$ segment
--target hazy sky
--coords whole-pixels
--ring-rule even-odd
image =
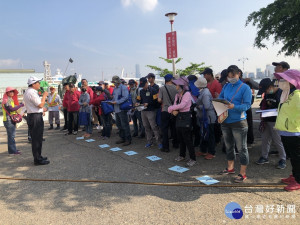
[[[278,46],[269,45],[269,49],[260,50],[253,47],[256,32],[256,28],[251,26],[245,27],[245,22],[249,14],[267,5],[273,1],[267,0],[127,0],[16,0],[0,0],[0,69],[9,68],[32,68],[39,72],[43,72],[43,61],[47,60],[51,65],[53,75],[57,67],[64,71],[70,57],[75,61],[68,68],[67,74],[77,72],[92,81],[100,80],[103,74],[107,78],[115,74],[119,75],[123,66],[129,77],[135,74],[135,64],[139,64],[143,76],[152,71],[144,66],[148,64],[171,68],[171,64],[166,64],[157,57],[162,56],[166,58],[165,33],[170,31],[170,23],[164,13],[175,11],[179,14],[175,17],[174,27],[178,34],[178,56],[184,59],[176,66],[183,69],[191,62],[199,63],[204,62],[216,72],[219,72],[230,65],[235,64],[242,68],[242,63],[237,60],[243,57],[250,58],[245,63],[245,71],[253,71],[257,68],[265,69],[265,65],[275,61],[288,61],[292,68],[299,68],[299,58],[291,57],[277,56]]]

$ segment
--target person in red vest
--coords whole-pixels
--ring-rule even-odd
[[[68,113],[68,133],[64,134],[67,135],[68,135],[72,134],[77,135],[78,131],[78,127],[79,113],[80,106],[79,103],[80,93],[77,89],[74,84],[69,84],[70,90],[68,102],[68,109],[67,107]],[[74,128],[73,126],[74,123]]]

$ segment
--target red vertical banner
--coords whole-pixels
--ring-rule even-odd
[[[168,59],[177,58],[177,42],[176,31],[172,32],[166,33],[166,39],[167,53],[167,57]]]

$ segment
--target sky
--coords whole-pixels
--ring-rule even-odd
[[[277,53],[281,45],[274,45],[270,42],[267,49],[258,49],[253,47],[256,32],[256,28],[251,25],[245,26],[246,19],[250,13],[268,5],[274,1],[268,0],[161,0],[30,0],[14,0],[8,1],[0,0],[0,31],[0,69],[34,69],[38,72],[44,72],[43,61],[49,61],[53,75],[58,67],[64,72],[67,68],[66,74],[78,73],[89,80],[94,81],[109,79],[114,75],[120,75],[123,67],[128,77],[133,77],[135,73],[135,65],[139,64],[142,77],[153,71],[145,65],[155,65],[173,70],[171,66],[158,57],[166,57],[166,33],[170,31],[170,23],[165,14],[169,12],[177,12],[174,23],[174,29],[177,33],[178,56],[184,59],[175,66],[182,69],[192,63],[199,63],[203,62],[217,73],[233,64],[243,68],[242,62],[237,60],[245,57],[249,59],[245,61],[244,72],[255,72],[257,67],[264,70],[267,64],[279,61],[287,61],[292,68],[300,68],[298,57],[286,57]],[[67,67],[69,57],[75,61]]]

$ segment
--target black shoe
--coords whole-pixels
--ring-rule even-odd
[[[41,156],[41,160],[47,160],[49,158]]]
[[[127,146],[131,144],[131,141],[125,141],[122,146]]]
[[[121,139],[115,142],[117,144],[121,144],[127,142],[125,140]]]
[[[37,161],[34,161],[34,165],[37,165],[35,166],[40,165],[46,165],[50,163],[50,161],[46,160],[41,160]]]
[[[132,137],[137,137],[139,135],[137,133],[133,133]]]
[[[32,139],[30,138],[28,138],[28,143],[31,143],[32,141]]]
[[[59,130],[60,129],[60,125],[58,123],[57,126],[55,129],[55,130]]]
[[[51,126],[47,129],[49,130],[52,130],[53,129],[53,125],[49,125]]]
[[[170,152],[170,150],[168,149],[163,149],[165,148],[161,149],[161,152]]]
[[[68,128],[64,126],[61,130],[62,131],[64,131],[68,129]]]

